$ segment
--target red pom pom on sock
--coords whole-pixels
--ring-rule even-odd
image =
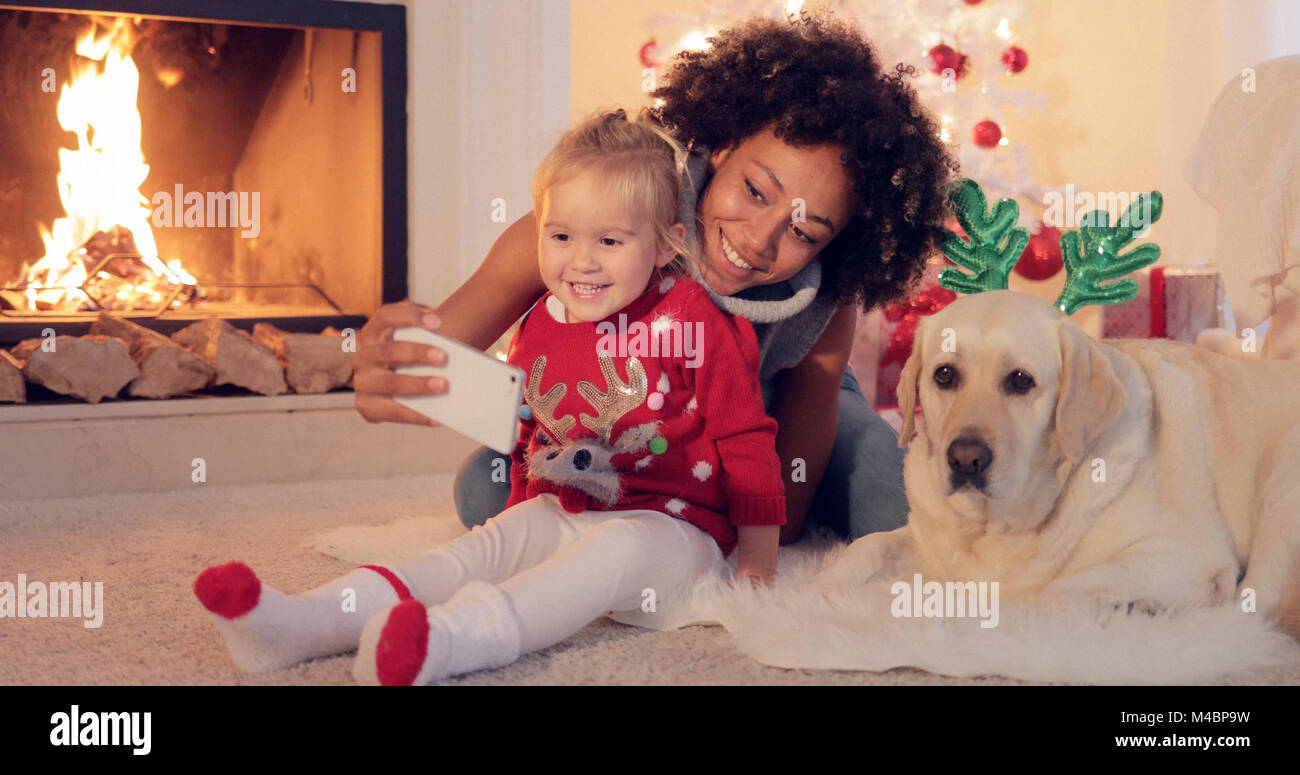
[[[246,565],[237,560],[223,565],[210,567],[199,574],[194,583],[194,592],[206,609],[228,619],[238,618],[256,606],[260,598],[261,584],[254,572]]]
[[[428,652],[429,627],[426,607],[414,598],[399,603],[390,612],[377,644],[375,656],[378,680],[385,686],[408,686],[414,683]]]

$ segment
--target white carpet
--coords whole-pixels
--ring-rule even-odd
[[[700,585],[691,617],[724,624],[739,651],[771,667],[882,672],[909,666],[952,677],[998,676],[1032,681],[1114,684],[1187,684],[1233,679],[1249,683],[1267,683],[1289,669],[1300,668],[1300,644],[1266,626],[1260,618],[1239,613],[1230,606],[1154,616],[1141,613],[1101,616],[1090,607],[1053,608],[1024,604],[1001,605],[997,627],[981,628],[977,619],[898,618],[890,615],[890,583],[881,582],[857,589],[818,590],[805,583],[826,562],[833,560],[844,545],[823,539],[781,548],[780,579],[770,590],[718,583]],[[401,562],[464,532],[451,513],[397,521],[387,525],[338,528],[318,538],[313,546],[319,551],[357,563],[373,561]]]
[[[399,478],[249,486],[200,485],[169,493],[100,496],[0,503],[0,580],[15,581],[19,572],[31,579],[103,581],[105,599],[103,627],[88,630],[74,619],[0,619],[0,685],[29,684],[96,685],[101,684],[350,684],[351,655],[322,659],[264,676],[237,675],[210,618],[191,593],[194,576],[204,567],[237,558],[249,563],[267,583],[289,592],[301,591],[338,576],[361,561],[397,561],[462,532],[451,511],[449,474]],[[906,667],[886,671],[786,669],[765,665],[738,650],[736,641],[721,627],[693,627],[671,632],[654,632],[599,620],[555,647],[527,655],[509,667],[452,679],[449,684],[772,685],[1006,684],[1020,682],[1003,678],[946,677]],[[1300,660],[1250,679],[1234,678],[1229,681],[1300,685]],[[314,546],[351,558],[346,562],[307,548]],[[803,635],[787,624],[779,641]]]

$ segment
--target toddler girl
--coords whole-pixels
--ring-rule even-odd
[[[689,623],[685,603],[697,580],[726,569],[725,557],[737,548],[738,574],[763,578],[775,573],[779,526],[786,521],[780,463],[775,451],[776,422],[765,414],[758,382],[758,348],[751,324],[723,313],[689,274],[688,230],[677,218],[681,151],[662,131],[614,112],[593,119],[568,132],[539,168],[534,183],[540,275],[550,291],[527,315],[510,347],[509,360],[527,373],[526,408],[511,466],[512,488],[506,510],[466,535],[400,567],[365,566],[329,584],[291,598],[265,586],[240,562],[207,569],[197,578],[194,591],[216,618],[236,663],[245,670],[274,669],[360,645],[354,671],[361,683],[422,684],[469,671],[506,665],[526,653],[561,642],[601,615],[662,630]]]

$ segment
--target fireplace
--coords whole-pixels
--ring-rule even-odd
[[[0,201],[0,348],[41,337],[84,337],[107,316],[166,336],[213,317],[248,333],[259,323],[272,325],[276,335],[333,333],[358,328],[378,306],[407,296],[406,65],[404,7],[324,2],[277,4],[215,0],[180,4],[147,0],[63,2],[0,7]]]

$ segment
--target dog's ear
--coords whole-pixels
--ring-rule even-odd
[[[1125,397],[1123,384],[1116,375],[1102,346],[1068,318],[1061,318],[1058,329],[1062,361],[1055,415],[1055,441],[1062,452],[1075,466],[1080,462],[1089,445],[1114,423],[1123,408]]]
[[[897,443],[901,449],[907,447],[915,432],[915,404],[919,400],[918,381],[922,359],[921,352],[926,318],[921,316],[914,334],[911,353],[900,374],[897,390],[900,414],[903,422]]]

